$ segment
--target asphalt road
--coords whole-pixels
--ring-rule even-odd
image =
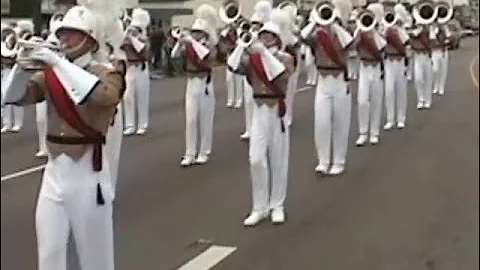
[[[238,139],[244,124],[244,111],[225,108],[225,87],[223,71],[217,71],[214,78],[217,98],[213,154],[209,164],[185,169],[178,166],[184,150],[184,78],[175,78],[152,82],[151,125],[148,133],[141,137],[129,137],[124,140],[115,217],[117,270],[175,270],[205,250],[209,245],[194,243],[199,239],[211,240],[214,245],[237,246],[237,250],[212,269],[217,270],[461,270],[479,270],[479,233],[479,113],[478,89],[473,82],[469,70],[470,63],[478,54],[478,36],[464,41],[460,50],[450,53],[448,84],[445,97],[435,97],[432,110],[419,112],[415,108],[415,94],[411,86],[406,130],[383,132],[379,146],[359,148],[353,146],[357,128],[355,107],[353,112],[347,170],[343,176],[320,178],[313,171],[316,164],[313,136],[313,90],[298,93],[295,102],[295,121],[292,129],[289,186],[286,208],[288,221],[282,226],[273,226],[267,222],[249,230],[242,226],[243,219],[250,209],[251,191],[247,157],[248,145]],[[41,177],[40,171],[1,182],[1,268],[8,270],[36,270],[36,251],[33,214]],[[43,163],[33,157],[36,149],[35,120],[30,108],[22,134],[1,135],[1,172],[3,176]]]

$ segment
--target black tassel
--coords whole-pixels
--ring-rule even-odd
[[[105,203],[105,202],[102,192],[101,188],[100,183],[97,183],[97,190],[96,197],[97,205],[104,205]]]
[[[285,127],[283,119],[280,120],[281,124],[281,132],[284,133],[285,131]]]

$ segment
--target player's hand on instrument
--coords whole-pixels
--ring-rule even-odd
[[[255,42],[254,42],[250,45],[249,50],[250,52],[255,54],[256,53],[261,53],[265,52],[266,48],[263,43],[257,41]]]
[[[59,63],[61,59],[59,55],[50,49],[46,48],[39,48],[39,49],[32,52],[29,57],[33,60],[42,62],[50,66],[54,66]]]

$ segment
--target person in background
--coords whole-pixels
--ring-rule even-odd
[[[154,61],[153,62],[153,68],[156,69],[162,69],[163,65],[163,53],[162,55],[163,46],[166,40],[166,38],[162,24],[161,20],[160,19],[158,26],[153,29],[150,42],[151,41],[153,57]]]

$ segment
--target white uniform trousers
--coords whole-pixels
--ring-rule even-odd
[[[427,53],[422,53],[414,52],[414,82],[417,94],[417,103],[424,105],[432,105],[432,93],[433,89],[432,84],[432,75],[433,77],[432,68],[432,63],[431,59]]]
[[[286,125],[283,133],[281,129],[281,123],[282,119],[278,116],[278,106],[268,106],[264,104],[260,105],[254,103],[253,119],[252,124],[249,151],[249,155],[252,186],[253,212],[258,211],[265,212],[271,209],[282,209],[285,201],[287,189],[288,168],[289,154],[289,129]]]
[[[123,117],[122,106],[120,102],[117,106],[117,111],[113,121],[113,125],[109,126],[106,136],[105,152],[109,163],[109,169],[111,177],[113,190],[113,194],[115,197],[116,185],[118,178],[118,173],[120,158],[123,134],[123,122],[122,124]]]
[[[297,89],[299,74],[299,69],[298,69],[293,73],[290,75],[288,82],[287,91],[285,100],[286,104],[286,114],[284,118],[285,118],[286,124],[290,126],[293,120],[293,112],[294,100]]]
[[[333,165],[344,166],[346,162],[346,158],[351,117],[351,94],[348,89],[348,83],[344,79],[344,74],[342,73],[336,77],[329,75],[326,76],[320,75],[318,81],[315,98],[315,126],[314,135],[315,143],[319,165],[328,167],[333,161]],[[330,157],[333,153],[333,159]]]
[[[23,126],[24,114],[24,108],[20,106],[10,105],[6,105],[3,110],[2,113],[3,113],[2,117],[3,121],[3,125],[6,127],[12,128],[13,127],[20,128]]]
[[[186,146],[185,157],[189,157],[194,158],[197,153],[197,138],[200,139],[199,155],[210,155],[212,147],[213,125],[215,106],[215,95],[212,81],[207,85],[206,83],[207,77],[189,77],[187,81],[187,86],[185,96],[186,128]]]
[[[242,104],[243,96],[243,80],[244,76],[242,75],[236,74],[231,71],[227,68],[226,71],[227,94],[227,105],[232,106],[235,102],[235,105],[239,106]]]
[[[358,83],[358,93],[357,97],[358,107],[358,112],[359,134],[366,135],[370,132],[370,136],[378,136],[380,130],[383,95],[383,82],[381,79],[381,71],[380,64],[372,65],[367,65],[361,61],[360,65]]]
[[[305,62],[304,60],[307,76],[306,84],[309,85],[315,85],[317,82],[318,75],[318,71],[316,65],[314,56],[312,50],[310,46],[307,46],[305,50]]]
[[[150,86],[149,72],[148,68],[147,66],[143,71],[140,66],[129,65],[125,76],[126,84],[126,90],[124,96],[124,100],[125,128],[144,129],[148,128]],[[136,123],[136,115],[138,115],[138,127]]]
[[[387,123],[395,123],[395,113],[397,118],[397,122],[405,123],[406,118],[407,102],[407,83],[405,62],[404,58],[400,59],[394,59],[396,60],[388,59],[385,60],[385,102],[387,118]]]
[[[245,132],[249,134],[250,134],[251,128],[252,119],[253,115],[254,103],[253,95],[253,91],[252,87],[245,76],[243,77],[244,91],[244,100],[245,120]]]
[[[103,170],[95,173],[92,168],[92,148],[79,160],[75,161],[63,153],[55,159],[50,158],[45,169],[36,208],[36,227],[38,250],[38,270],[67,270],[67,244],[71,230],[75,240],[80,266],[84,270],[114,270],[113,230],[112,213],[112,192],[107,162],[104,156]],[[99,206],[96,199],[97,193],[97,185],[100,181],[105,204]]]
[[[42,101],[44,102],[36,103],[36,119],[38,136],[39,144],[39,149],[38,147],[39,152],[42,152],[47,153],[47,144],[46,140],[47,128],[47,105],[46,101]]]
[[[349,57],[348,60],[348,75],[350,79],[355,80],[359,77],[358,76],[360,60],[358,57]]]
[[[432,54],[432,60],[433,64],[432,68],[433,74],[433,92],[442,95],[444,94],[447,76],[448,70],[448,50],[443,51],[442,49],[433,49]]]

